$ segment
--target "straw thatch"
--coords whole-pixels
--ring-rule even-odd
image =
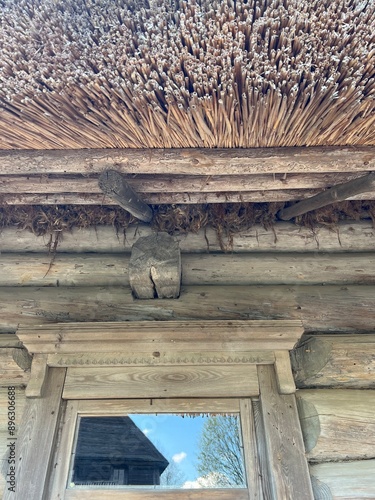
[[[191,0],[0,0],[1,15],[0,40],[0,149],[25,149],[197,147],[247,147],[375,144],[374,79],[375,45],[375,3],[371,0]]]

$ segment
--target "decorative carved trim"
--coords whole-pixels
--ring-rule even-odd
[[[218,364],[222,365],[233,364],[272,364],[276,361],[273,352],[255,352],[229,353],[224,352],[206,353],[176,353],[173,355],[163,354],[156,352],[148,356],[138,353],[134,353],[123,355],[116,353],[78,353],[69,355],[49,354],[47,362],[49,366],[58,367],[83,366],[120,366],[127,365],[136,366],[165,365],[203,365]]]

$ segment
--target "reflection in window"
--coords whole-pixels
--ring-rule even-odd
[[[153,488],[227,488],[246,487],[240,427],[238,415],[204,415],[139,414],[130,416],[114,417],[80,417],[70,475],[70,487]],[[185,418],[191,416],[195,418]]]

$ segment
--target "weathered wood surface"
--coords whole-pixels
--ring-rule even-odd
[[[6,475],[9,470],[8,457],[9,459],[9,449],[7,446],[11,440],[7,439],[10,438],[8,428],[8,387],[0,387],[0,497],[3,498],[4,491],[6,483]],[[16,387],[15,390],[15,420],[16,432],[15,437],[17,437],[19,426],[22,416],[26,400],[24,388]],[[12,498],[15,498],[14,494]]]
[[[29,382],[26,388],[25,394],[27,398],[41,397],[44,396],[44,392],[47,382],[48,376],[48,372],[49,368],[47,364],[47,355],[37,353],[33,357],[30,378]]]
[[[209,366],[139,367],[86,367],[68,368],[63,393],[64,399],[80,399],[84,397],[89,399],[128,398],[220,397],[244,397],[257,396],[259,392],[257,373],[257,367],[252,365],[222,366],[218,365]]]
[[[313,496],[307,461],[305,455],[302,433],[299,424],[298,414],[294,395],[279,395],[278,391],[274,368],[268,365],[263,365],[258,367],[259,386],[265,437],[266,451],[271,477],[272,499],[297,499],[312,500]]]
[[[308,199],[302,201],[290,207],[283,209],[278,213],[278,217],[283,220],[289,220],[297,216],[333,203],[349,199],[352,196],[367,192],[375,189],[375,173],[372,172],[368,174],[355,179],[352,179],[334,186],[331,188]]]
[[[317,389],[315,390],[301,390],[297,392],[297,403],[307,456],[309,462],[319,462],[368,459],[375,458],[375,390],[325,389]]]
[[[328,283],[332,285],[361,284],[375,284],[375,253],[365,252],[348,254],[340,253],[319,254],[293,253],[272,254],[268,253],[230,254],[183,254],[180,259],[178,244],[169,236],[150,236],[136,242],[132,255],[94,254],[79,255],[69,254],[58,254],[54,257],[44,254],[2,254],[0,258],[0,286],[129,286],[129,281],[136,298],[176,298],[180,291],[180,279],[185,286],[196,285],[315,285]]]
[[[140,238],[133,244],[131,255],[128,266],[128,275],[131,288],[133,293],[136,298],[145,299],[158,298],[162,299],[171,298],[178,298],[180,294],[181,282],[181,254],[178,242],[171,236],[166,233],[160,232],[144,237]]]
[[[276,349],[283,350],[292,349],[304,332],[300,320],[264,321],[260,320],[250,321],[235,320],[229,321],[212,320],[210,321],[178,321],[158,322],[142,321],[102,323],[94,322],[30,326],[20,326],[16,333],[30,353],[62,354],[67,353],[112,353],[117,350],[119,358],[128,356],[131,351],[138,353],[138,357],[152,353],[158,357],[162,351],[169,354],[182,353],[190,354],[195,350],[202,353],[202,357],[213,352],[228,351],[233,358],[231,362],[241,363],[241,354],[247,351],[267,350],[272,352]],[[211,363],[222,364],[226,363],[215,357]]]
[[[301,388],[316,387],[341,387],[357,389],[375,389],[375,335],[335,335],[313,336],[303,337],[298,347],[291,352],[292,366],[297,387]],[[370,323],[373,332],[373,321],[369,318]]]
[[[181,320],[202,319],[212,320],[253,319],[301,319],[305,332],[370,333],[374,332],[375,286],[329,286],[205,286],[183,287],[179,300],[167,300],[159,301],[151,300],[137,301],[132,298],[129,287],[0,287],[0,331],[4,333],[15,332],[18,324],[26,325],[35,325],[60,322],[85,321]]]
[[[121,205],[120,200],[129,193],[133,200],[140,193],[186,193],[247,192],[283,190],[324,189],[365,176],[368,172],[336,173],[277,174],[233,175],[188,175],[178,176],[171,174],[157,175],[157,174],[126,176],[113,170],[106,170],[99,176],[44,175],[22,176],[0,176],[0,194],[14,194],[83,193],[98,194],[105,193],[110,199],[115,195],[116,202],[126,209],[127,204]],[[132,193],[123,185],[124,181],[129,186]],[[371,192],[371,186],[366,190]]]
[[[144,193],[142,197],[144,202],[150,205],[169,204],[196,204],[219,203],[235,203],[252,202],[256,203],[269,202],[279,202],[296,201],[312,197],[321,192],[321,189],[276,189],[272,190],[233,192],[186,192],[176,193],[172,192],[154,193]],[[42,194],[35,193],[1,194],[1,202],[6,205],[109,205],[118,205],[114,200],[101,194],[89,193],[54,193]],[[375,199],[375,193],[372,191],[349,197],[348,200],[370,200]]]
[[[0,348],[0,386],[16,386],[25,385],[28,383],[30,376],[31,358],[25,349],[19,348]],[[2,337],[0,336],[0,342]]]
[[[311,229],[286,222],[276,222],[272,230],[268,230],[257,224],[248,230],[233,234],[231,243],[223,234],[223,245],[231,252],[352,252],[373,251],[375,247],[375,229],[370,221],[354,221],[350,222],[342,222],[332,229],[322,226]],[[133,244],[141,237],[148,236],[154,233],[149,225],[138,224],[128,227],[124,233],[117,234],[114,228],[107,226],[98,226],[94,228],[75,229],[63,232],[60,236],[58,246],[58,252],[78,254],[90,252],[101,253],[130,253]],[[0,252],[5,253],[22,253],[26,252],[47,253],[51,234],[44,236],[34,236],[30,231],[13,228],[3,228],[0,233]],[[183,253],[194,253],[217,252],[222,250],[219,243],[217,232],[209,226],[197,233],[179,234],[175,236]]]
[[[98,180],[98,187],[104,194],[112,199],[123,208],[138,219],[145,222],[149,222],[152,220],[153,214],[152,210],[141,198],[134,190],[120,173],[114,170],[105,170],[100,176]],[[81,185],[78,192],[88,192],[87,188]],[[71,190],[66,186],[64,192]],[[57,190],[52,189],[52,193]]]
[[[16,457],[17,499],[40,500],[43,496],[44,485],[48,476],[49,463],[55,440],[60,407],[61,397],[65,376],[65,368],[53,368],[47,381],[45,394],[44,398],[27,399],[20,425],[20,429],[16,445]],[[5,490],[4,500],[11,500],[15,498],[13,493]]]
[[[126,500],[155,500],[159,499],[164,500],[218,500],[249,500],[249,495],[248,490],[243,488],[229,489],[194,489],[188,490],[182,489],[176,490],[126,491]],[[103,500],[104,497],[107,500],[123,500],[124,496],[124,492],[120,490],[108,489],[92,490],[94,489],[85,490],[81,489],[70,489],[65,492],[65,500]]]
[[[334,500],[375,499],[375,483],[374,478],[375,460],[336,463],[328,463],[313,465],[309,468],[313,480],[315,500]]]
[[[1,175],[65,173],[99,173],[108,168],[115,168],[124,173],[178,174],[191,175],[216,175],[225,174],[229,171],[233,174],[257,173],[350,172],[375,170],[375,147],[313,147],[234,149],[137,149],[123,149],[52,151],[0,151],[0,171]]]

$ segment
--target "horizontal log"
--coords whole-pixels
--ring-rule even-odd
[[[271,231],[257,224],[248,230],[233,234],[231,243],[223,236],[223,244],[231,252],[349,252],[373,251],[375,247],[375,229],[370,221],[341,222],[333,229],[322,226],[311,229],[286,222],[276,222]],[[154,232],[149,226],[141,224],[129,226],[124,234],[116,234],[115,228],[108,226],[97,226],[93,228],[74,229],[59,234],[58,252],[77,253],[93,252],[102,253],[119,253],[130,252],[132,246],[140,237],[149,236]],[[50,240],[50,235],[36,236],[29,231],[10,227],[1,229],[0,248],[1,253],[18,252],[48,252],[48,244]],[[197,233],[179,234],[175,236],[183,253],[204,253],[209,251],[216,252],[221,251],[217,233],[212,227],[206,227]]]
[[[233,175],[265,173],[344,172],[370,171],[375,170],[375,147],[312,147],[236,149],[201,149],[197,148],[187,149],[122,149],[43,151],[0,151],[0,175],[24,174],[77,173],[89,174],[99,173],[108,168],[113,168],[126,174],[146,174],[221,175],[229,172]]]
[[[296,384],[298,388],[319,387],[343,387],[356,389],[375,388],[375,335],[316,335],[303,337],[298,347],[292,351],[291,356],[293,370]]]
[[[0,348],[0,386],[8,386],[12,385],[17,386],[22,385],[26,385],[30,376],[31,358],[25,349],[11,348]]]
[[[323,389],[315,390],[301,390],[297,392],[297,403],[307,456],[309,462],[318,462],[352,460],[375,458],[375,390]]]
[[[309,198],[321,192],[319,189],[279,189],[281,190],[232,192],[215,192],[211,193],[199,192],[192,192],[176,193],[172,192],[156,193],[144,193],[142,197],[144,202],[151,205],[166,204],[197,204],[220,203],[239,203],[252,202],[256,203],[267,202],[279,202],[294,201]],[[101,205],[106,205],[111,206],[117,204],[114,200],[102,194],[84,193],[68,193],[26,194],[22,193],[16,194],[2,194],[0,198],[1,203],[7,205]],[[350,200],[370,200],[375,199],[375,192],[369,192],[347,198]]]
[[[307,285],[328,283],[333,284],[375,284],[375,253],[333,254],[290,254],[286,253],[274,254],[252,253],[239,255],[229,254],[183,254],[181,259],[182,263],[182,285],[263,285],[296,284]],[[105,254],[95,255],[88,254],[84,255],[58,254],[54,257],[44,254],[10,254],[2,254],[0,260],[0,286],[129,286],[129,268],[130,258],[128,254],[122,255]]]
[[[323,189],[364,176],[368,172],[355,172],[353,173],[310,173],[302,174],[228,175],[213,176],[207,175],[202,176],[194,175],[177,176],[172,174],[166,175],[149,175],[123,176],[123,178],[130,187],[139,194],[150,193],[181,193],[194,192],[199,193],[267,191],[293,189]],[[103,173],[102,176],[57,176],[53,175],[11,176],[0,176],[0,194],[53,193],[101,193],[107,191],[99,188],[98,179],[103,183]]]
[[[179,300],[136,300],[132,298],[129,287],[0,287],[0,331],[4,333],[15,332],[18,324],[31,325],[59,322],[82,321],[111,321],[199,319],[301,319],[305,332],[370,333],[374,331],[373,318],[375,307],[375,286],[282,286],[205,286],[183,287]]]
[[[313,465],[310,468],[315,499],[320,500],[340,499],[344,500],[355,499],[375,499],[375,483],[374,478],[375,460],[365,460],[363,461],[336,463],[335,462]]]

